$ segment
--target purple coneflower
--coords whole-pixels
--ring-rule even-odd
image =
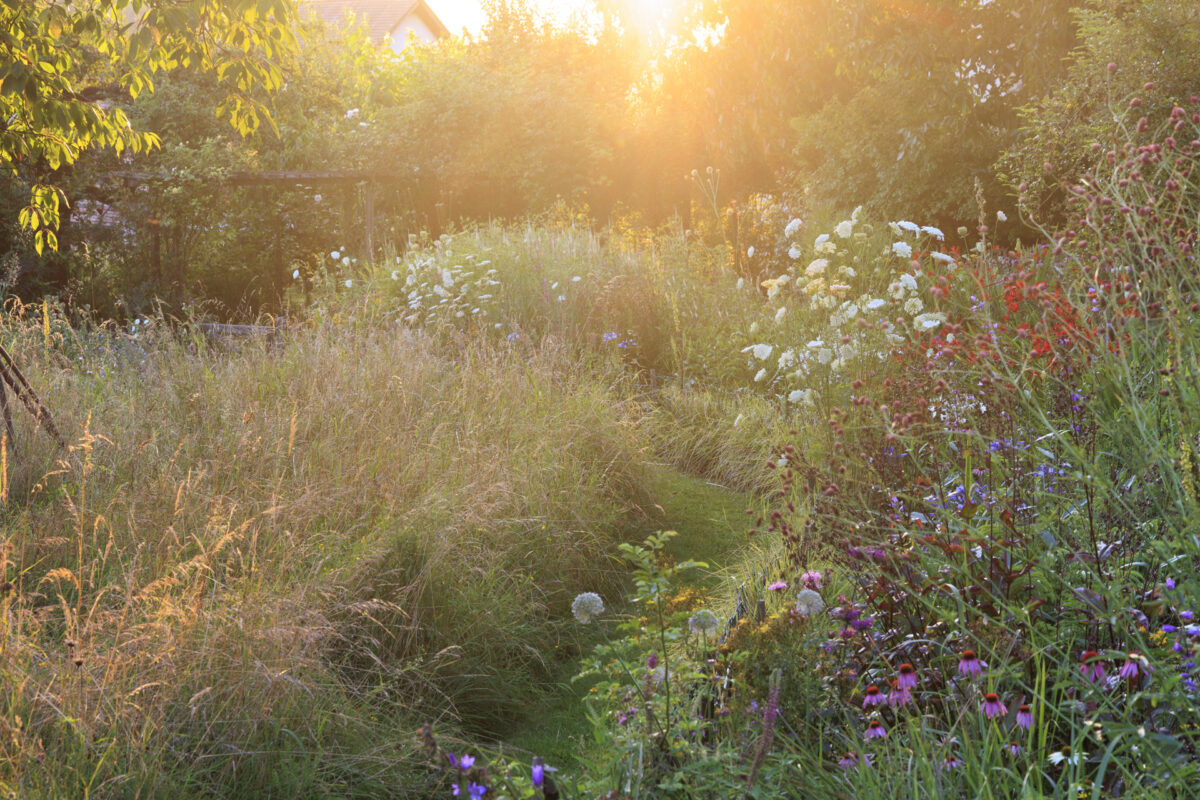
[[[1093,682],[1100,682],[1105,678],[1106,672],[1102,660],[1097,652],[1093,650],[1085,651],[1081,656],[1081,673],[1084,677]]]
[[[882,722],[877,719],[873,719],[868,725],[863,737],[868,740],[876,738],[886,738],[887,732]]]
[[[908,690],[899,688],[898,683],[893,681],[893,687],[887,698],[888,705],[893,708],[898,708],[906,705],[913,701],[912,693]]]
[[[1031,708],[1028,704],[1023,704],[1019,706],[1016,718],[1016,724],[1020,727],[1027,730],[1031,728],[1033,720]]]
[[[949,771],[957,768],[963,765],[964,762],[956,756],[951,755],[944,759],[942,765],[944,770]]]
[[[998,716],[1004,716],[1007,712],[1007,708],[1002,702],[998,694],[993,692],[990,692],[985,695],[982,710],[985,715],[988,719],[992,719]]]
[[[979,658],[975,651],[970,649],[962,650],[957,670],[960,675],[976,677],[981,675],[984,664]]]
[[[878,705],[883,703],[885,699],[877,685],[870,685],[865,691],[863,706],[865,708]]]
[[[1142,671],[1148,672],[1152,669],[1149,665],[1145,657],[1136,651],[1128,654],[1126,662],[1124,663],[1119,672],[1120,677],[1124,679],[1129,679],[1136,678],[1139,674],[1139,665]]]
[[[917,680],[914,667],[909,663],[904,663],[899,666],[896,682],[897,688],[903,691],[911,690],[917,686]]]
[[[1021,751],[1021,747],[1019,743],[1015,741],[1011,741],[1005,748],[1008,753],[1014,756],[1020,755]]]
[[[846,769],[852,768],[858,764],[858,757],[856,752],[852,751],[846,751],[839,760],[838,764],[841,768]]]

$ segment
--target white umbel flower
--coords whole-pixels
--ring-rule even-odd
[[[825,604],[819,593],[810,589],[804,589],[797,594],[796,611],[804,616],[810,616],[818,613],[823,609]]]
[[[586,624],[604,612],[604,605],[600,596],[593,592],[586,592],[577,595],[572,604],[572,615],[581,623]]]
[[[892,250],[893,254],[901,258],[910,259],[913,253],[912,247],[907,242],[895,242],[892,246]]]

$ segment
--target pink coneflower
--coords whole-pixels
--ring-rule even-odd
[[[1081,656],[1081,673],[1084,677],[1093,682],[1100,682],[1105,678],[1106,672],[1101,658],[1097,652],[1093,650],[1085,651]]]
[[[888,695],[887,700],[888,705],[893,708],[898,708],[906,705],[913,701],[912,693],[906,689],[900,689],[894,680],[892,690]]]
[[[1002,702],[998,694],[993,692],[990,692],[985,695],[982,710],[985,715],[988,719],[992,719],[998,716],[1004,716],[1007,712],[1007,708]]]
[[[855,767],[858,763],[858,757],[856,752],[852,751],[846,751],[838,761],[839,766],[844,769],[849,769]]]
[[[781,580],[772,583],[767,587],[769,591],[774,592],[778,592],[788,588],[787,582]]]
[[[880,720],[874,718],[868,725],[863,737],[867,740],[886,737],[887,731]]]
[[[896,680],[896,686],[901,690],[907,691],[917,687],[917,679],[915,673],[915,668],[909,663],[902,663],[898,669],[898,676]]]
[[[1120,677],[1124,679],[1129,679],[1136,678],[1140,673],[1140,671],[1151,672],[1151,668],[1146,658],[1137,652],[1132,652],[1128,654],[1126,662],[1124,663],[1119,672]]]
[[[979,658],[975,651],[970,649],[962,650],[957,670],[960,675],[976,677],[981,675],[984,664]]]
[[[863,704],[863,708],[875,706],[883,703],[885,699],[877,685],[871,685],[866,689]]]
[[[1019,706],[1016,718],[1016,724],[1020,727],[1027,730],[1031,728],[1033,720],[1031,708],[1028,704],[1023,704]]]
[[[963,765],[964,762],[956,756],[951,755],[945,758],[942,764],[944,770],[950,771]]]
[[[1021,752],[1021,747],[1019,743],[1015,741],[1011,741],[1005,748],[1008,753],[1014,756],[1018,756]]]

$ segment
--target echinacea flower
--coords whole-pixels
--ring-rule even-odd
[[[1065,762],[1071,765],[1076,765],[1079,761],[1079,755],[1073,754],[1070,746],[1063,746],[1061,749],[1050,754],[1048,758],[1049,763],[1053,765],[1058,765]]]
[[[997,693],[990,692],[985,695],[982,710],[985,715],[988,719],[992,719],[998,716],[1002,716],[1007,713],[1007,709]]]
[[[894,681],[893,690],[887,695],[887,702],[890,707],[895,708],[903,707],[913,701],[913,697],[911,691],[899,688]]]
[[[964,649],[960,655],[960,660],[956,671],[961,675],[972,677],[979,677],[982,673],[982,669],[985,664],[978,657],[974,650],[968,649]]]
[[[878,705],[884,702],[885,698],[877,685],[870,685],[865,691],[864,695],[863,708],[866,708]]]
[[[838,762],[838,765],[843,769],[848,769],[852,768],[858,764],[858,757],[856,752],[852,751],[846,751],[841,757]]]
[[[1021,752],[1021,747],[1019,743],[1015,741],[1011,741],[1004,749],[1012,755],[1017,757]]]
[[[1093,650],[1085,651],[1081,656],[1081,673],[1084,677],[1093,682],[1100,682],[1105,678],[1106,672],[1103,661],[1097,652]]]
[[[863,737],[867,740],[886,737],[887,731],[882,722],[877,719],[873,719],[868,725]]]
[[[586,624],[604,612],[604,604],[599,595],[593,592],[586,592],[577,595],[572,604],[572,614],[581,623]]]
[[[1148,672],[1152,670],[1146,658],[1137,652],[1132,652],[1128,654],[1126,662],[1124,663],[1119,672],[1120,677],[1124,679],[1129,679],[1136,678],[1140,673],[1140,671]],[[1139,672],[1139,665],[1141,669]]]
[[[1016,718],[1016,724],[1021,728],[1028,730],[1032,727],[1033,720],[1031,708],[1028,704],[1023,704],[1019,706]]]
[[[956,756],[947,756],[943,761],[942,766],[945,771],[950,771],[963,765],[964,762]]]
[[[898,676],[896,680],[896,685],[898,689],[905,691],[913,689],[917,686],[917,679],[915,673],[915,668],[909,663],[902,663],[898,669]]]

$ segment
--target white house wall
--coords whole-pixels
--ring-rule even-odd
[[[433,42],[438,38],[418,15],[412,14],[401,22],[399,26],[393,31],[390,44],[393,50],[398,53],[405,48],[409,32],[415,33],[418,38],[425,42]]]

